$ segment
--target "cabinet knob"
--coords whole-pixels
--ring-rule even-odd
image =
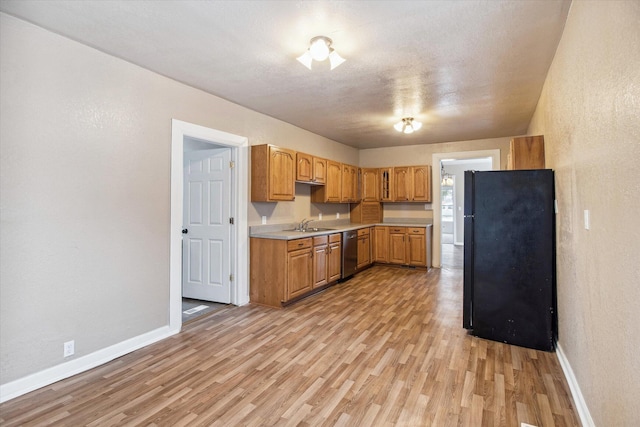
[[[188,229],[186,228],[184,229],[182,229],[182,234],[186,234],[188,233]]]

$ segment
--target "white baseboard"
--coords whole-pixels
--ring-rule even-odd
[[[166,326],[132,338],[95,352],[27,376],[0,386],[0,403],[10,400],[32,391],[80,373],[86,371],[141,348],[176,334],[181,330],[172,330]]]
[[[556,349],[556,352],[558,359],[568,383],[579,417],[583,427],[596,427],[591,416],[587,405],[569,362],[559,342]]]

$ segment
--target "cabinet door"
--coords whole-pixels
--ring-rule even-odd
[[[390,262],[388,261],[389,243],[389,231],[388,227],[382,226],[376,226],[374,229],[374,234],[372,242],[373,250],[373,260],[371,261],[385,263]]]
[[[286,295],[288,300],[304,294],[313,289],[313,282],[312,247],[288,252],[287,267],[287,290]]]
[[[350,166],[346,164],[342,164],[341,167],[342,180],[341,197],[341,202],[350,202],[353,197],[352,193],[353,189],[353,181],[352,183],[353,178],[351,172]]]
[[[333,283],[341,278],[341,263],[342,259],[341,248],[341,243],[339,240],[336,242],[332,242],[329,244],[328,263],[328,282]]]
[[[424,234],[408,234],[408,264],[415,266],[426,266],[426,239]]]
[[[296,171],[296,181],[311,182],[313,179],[313,160],[312,156],[304,153],[297,152],[296,155],[297,164]]]
[[[367,235],[359,236],[358,238],[357,261],[357,268],[359,269],[365,267],[371,263],[370,256],[370,250],[371,252],[370,243],[370,237],[367,233]]]
[[[327,180],[325,186],[326,196],[325,198],[327,202],[341,202],[341,189],[342,171],[341,164],[336,162],[331,161],[327,161]]]
[[[428,166],[416,166],[412,167],[412,174],[413,188],[412,195],[414,201],[431,202],[431,167],[427,165]]]
[[[410,201],[412,198],[411,191],[412,183],[410,169],[409,167],[393,167],[393,185],[394,201]]]
[[[287,201],[294,200],[295,164],[295,152],[290,150],[283,149],[273,146],[269,146],[269,198],[272,200],[280,200]]]
[[[313,251],[313,288],[319,287],[328,284],[328,275],[327,277],[328,269],[328,246],[326,243],[319,246],[314,246]]]
[[[510,149],[508,159],[508,169],[512,169],[516,170],[521,169],[545,169],[544,137],[541,135],[536,136],[531,136],[514,138],[510,142]]]
[[[389,262],[393,264],[406,264],[406,234],[404,231],[400,233],[396,232],[391,228],[389,236]]]
[[[378,178],[378,168],[362,168],[361,171],[361,200],[365,202],[368,201],[379,201],[378,190],[379,185]]]
[[[359,168],[355,166],[349,166],[349,172],[351,176],[351,195],[350,202],[356,202],[360,201],[361,196],[360,195],[360,187],[359,172]]]
[[[393,201],[393,191],[392,193],[393,185],[392,186],[393,178],[393,168],[379,168],[380,188],[380,201]]]
[[[325,184],[327,175],[327,160],[322,158],[318,158],[314,157],[313,160],[313,182],[320,184]]]

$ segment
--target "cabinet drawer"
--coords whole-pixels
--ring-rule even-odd
[[[291,240],[287,242],[287,251],[289,252],[294,250],[306,248],[310,248],[312,245],[312,238],[305,238],[303,239],[299,239]]]
[[[371,234],[370,233],[370,229],[368,227],[366,228],[359,229],[357,233],[358,237],[359,237]]]
[[[319,236],[313,237],[313,246],[326,245],[328,241],[328,236],[326,235],[322,235],[324,236]]]
[[[389,233],[392,234],[405,234],[406,232],[406,227],[389,227]]]
[[[407,229],[408,234],[420,235],[424,235],[425,233],[425,228],[419,227],[411,227]]]
[[[339,233],[335,233],[337,234],[333,234],[329,235],[329,242],[332,243],[341,242],[341,234]]]

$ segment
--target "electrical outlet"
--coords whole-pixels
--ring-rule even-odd
[[[319,213],[318,216],[318,217],[321,222],[322,218],[322,213]]]
[[[340,213],[336,213],[336,219],[339,219],[340,217]]]
[[[262,221],[262,225],[268,224],[267,223],[267,218],[266,216],[262,216],[261,220],[262,219],[261,223]]]
[[[75,348],[75,344],[74,340],[69,341],[64,343],[64,348],[63,355],[65,358],[73,355],[75,351],[74,346]]]

